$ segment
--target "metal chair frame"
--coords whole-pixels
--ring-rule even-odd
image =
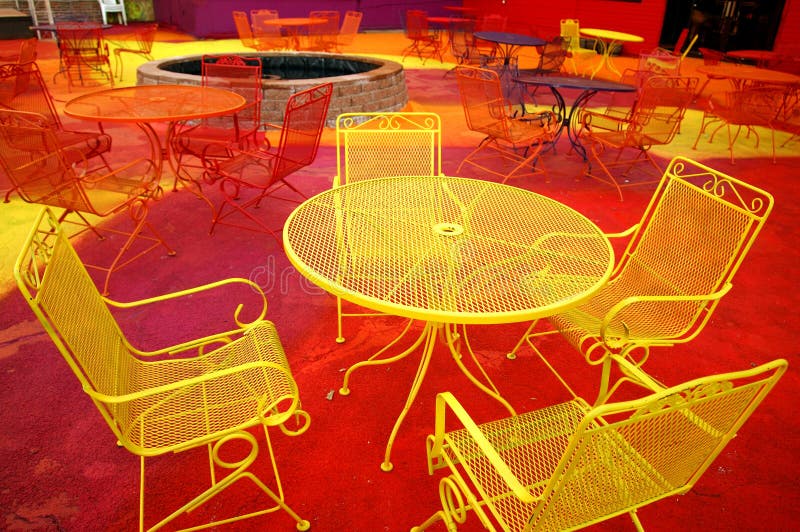
[[[541,159],[543,147],[551,145],[558,125],[556,115],[548,111],[513,119],[511,107],[504,97],[502,85],[498,73],[492,70],[458,65],[456,72],[460,96],[468,128],[486,136],[475,149],[464,158],[457,169],[458,174],[466,163],[501,178],[503,182],[515,177],[544,174],[547,179],[547,173]],[[498,170],[498,163],[505,168]]]
[[[255,9],[250,12],[252,31],[256,43],[254,46],[259,50],[280,50],[289,48],[287,37],[282,34],[279,26],[267,24],[263,22],[279,18],[279,11],[267,9]]]
[[[597,404],[602,403],[626,378],[611,383],[613,361],[625,360],[639,368],[645,363],[653,346],[670,346],[691,341],[704,329],[722,298],[732,287],[733,279],[760,232],[773,207],[774,200],[769,193],[690,159],[676,157],[669,164],[639,223],[621,233],[608,235],[613,238],[627,238],[627,244],[616,265],[608,284],[585,303],[567,312],[549,317],[548,321],[552,328],[536,330],[538,322],[533,322],[509,355],[511,359],[525,343],[541,357],[534,341],[540,336],[559,332],[583,356],[588,364],[601,366],[602,370]]]
[[[135,32],[134,36],[136,48],[123,46],[114,49],[116,75],[120,81],[123,81],[123,75],[124,71],[122,61],[122,54],[127,53],[143,56],[147,61],[153,61],[152,49],[158,28],[158,24],[149,24],[140,28]]]
[[[561,19],[560,24],[560,35],[568,40],[567,61],[572,67],[573,74],[579,74],[578,63],[575,59],[594,58],[598,55],[595,48],[585,48],[581,46],[580,29],[580,24],[578,19]],[[590,67],[586,72],[592,71]]]
[[[87,266],[105,273],[102,292],[107,295],[112,274],[156,248],[163,247],[170,256],[176,254],[146,219],[149,209],[148,202],[161,196],[156,165],[149,159],[133,160],[109,172],[87,170],[79,152],[60,146],[55,134],[42,115],[12,110],[0,110],[0,164],[12,183],[17,194],[26,202],[65,209],[57,221],[75,223],[81,229],[73,236],[90,230],[103,240],[103,232],[121,235],[125,240],[108,266],[92,264]],[[86,214],[106,218],[126,210],[135,228],[129,231],[106,227],[101,230],[87,220]]]
[[[107,78],[109,84],[113,87],[114,79],[108,44],[104,41],[101,24],[93,22],[56,22],[56,29],[58,37],[59,52],[68,83],[68,91],[77,84],[74,75],[77,70],[77,79],[83,87],[85,73],[99,72]]]
[[[204,169],[210,165],[206,159],[230,157],[231,153],[229,149],[232,145],[242,150],[255,146],[259,143],[258,132],[261,125],[262,77],[262,62],[257,58],[233,55],[204,55],[201,60],[203,86],[221,88],[238,93],[244,97],[247,103],[243,108],[231,115],[217,116],[189,122],[177,123],[170,138],[171,154],[176,176],[190,168],[200,169],[206,179],[210,178]]]
[[[311,418],[301,408],[298,389],[274,325],[265,319],[267,300],[258,285],[245,279],[230,279],[137,301],[119,302],[101,296],[75,252],[53,212],[43,208],[13,269],[20,291],[121,446],[140,458],[139,531],[159,529],[198,509],[241,480],[249,480],[259,494],[252,502],[259,508],[234,516],[219,515],[219,509],[213,509],[214,522],[185,529],[197,530],[283,510],[296,522],[297,530],[307,530],[310,524],[287,506],[267,428],[277,426],[286,436],[300,435],[307,429]],[[217,292],[220,303],[229,302],[238,285],[251,303],[236,305],[232,318],[211,334],[147,352],[136,347],[126,336],[112,311],[122,309],[145,310],[165,301],[188,304],[196,294]],[[146,512],[146,458],[207,447],[210,479],[190,500],[154,524]],[[274,480],[271,488],[251,471],[260,451],[252,428],[261,425]],[[229,460],[221,449],[231,442],[237,453],[245,451],[243,459]],[[245,322],[244,316],[251,315],[252,300],[256,318]],[[186,478],[196,478],[198,472],[193,471]]]
[[[652,393],[636,399],[592,407],[581,398],[478,425],[449,391],[436,395],[435,431],[426,441],[429,474],[444,468],[449,473],[438,481],[442,508],[411,532],[419,532],[442,520],[451,532],[466,521],[470,509],[487,530],[523,531],[538,530],[571,530],[586,527],[627,513],[637,530],[643,530],[636,510],[661,499],[676,497],[689,491],[718,457],[787,370],[787,360],[779,359],[747,370],[701,377],[667,389],[650,380]],[[458,419],[455,429],[445,430],[450,416]]]
[[[103,155],[111,149],[112,138],[103,132],[102,124],[98,124],[98,132],[76,131],[64,127],[51,95],[35,61],[26,63],[0,65],[0,109],[11,109],[41,115],[57,139],[59,146],[69,150],[66,154],[77,162],[91,161],[98,158],[102,166],[110,172],[111,168]],[[15,189],[11,188],[5,195],[4,202],[8,202]]]
[[[333,181],[333,187],[370,179],[389,177],[417,176],[421,178],[442,175],[442,138],[441,119],[437,114],[425,112],[388,112],[360,113],[340,113],[336,123],[336,151],[337,173]],[[343,318],[383,315],[376,312],[367,312],[363,309],[357,312],[343,310],[344,301],[337,295],[337,343],[345,342],[343,331]]]
[[[755,139],[755,147],[759,148],[760,136],[755,127],[763,127],[770,131],[773,164],[777,162],[776,155],[775,126],[781,112],[794,89],[771,86],[750,86],[724,93],[721,98],[707,99],[706,106],[700,128],[692,149],[697,149],[698,142],[713,124],[717,124],[709,136],[708,143],[713,143],[714,137],[722,128],[726,129],[731,164],[735,164],[734,155],[734,146],[740,137],[744,127],[748,137],[752,134]]]
[[[651,184],[659,181],[664,169],[650,156],[650,149],[654,146],[670,144],[678,132],[685,113],[694,98],[698,78],[653,75],[645,78],[630,115],[626,117],[586,111],[581,116],[582,121],[581,140],[590,144],[591,159],[585,165],[585,175],[615,187],[622,202],[622,187]],[[620,182],[620,178],[627,178],[630,171],[640,163],[647,163],[656,173],[650,178],[631,180]],[[601,121],[602,127],[598,129],[591,126],[594,120]],[[625,168],[618,178],[611,169]],[[635,152],[633,156],[622,158],[629,150]],[[606,157],[606,152],[617,152],[614,156]],[[617,127],[609,127],[608,123],[616,123]],[[594,167],[599,167],[600,172],[596,171]]]
[[[406,11],[405,22],[405,34],[406,38],[411,40],[411,44],[404,49],[401,55],[402,60],[413,53],[424,63],[427,58],[434,57],[438,57],[441,63],[443,61],[441,50],[442,45],[439,33],[432,31],[429,27],[427,19],[427,12],[420,10],[410,9]]]
[[[309,18],[314,19],[322,19],[326,22],[319,24],[311,24],[308,28],[308,50],[335,51],[340,27],[339,29],[340,16],[339,11],[331,10],[313,10],[309,12]]]
[[[280,140],[274,147],[265,134],[265,144],[250,151],[240,150],[234,146],[229,147],[232,157],[225,159],[204,159],[207,174],[218,181],[224,197],[215,212],[211,228],[211,233],[217,225],[227,225],[271,234],[280,244],[281,240],[276,232],[248,210],[252,208],[257,208],[264,199],[286,186],[302,198],[307,198],[300,190],[286,180],[291,175],[315,161],[333,90],[333,84],[325,83],[293,94],[287,101],[282,125],[264,123],[265,130],[280,130]],[[228,217],[237,213],[243,216],[247,224],[229,221]],[[247,190],[256,192],[250,199],[243,199],[240,194]],[[295,201],[287,198],[275,197],[289,201]]]
[[[340,53],[343,46],[350,46],[354,42],[355,38],[358,33],[363,16],[363,11],[346,11],[342,21],[342,25],[337,36],[335,46],[335,51]]]

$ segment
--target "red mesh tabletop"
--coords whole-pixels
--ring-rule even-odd
[[[374,310],[427,321],[458,324],[501,323],[529,320],[559,312],[588,298],[608,280],[613,264],[613,251],[607,238],[587,217],[556,201],[523,189],[487,181],[450,177],[405,177],[361,181],[329,190],[304,202],[290,216],[284,227],[284,245],[288,257],[301,274],[330,293]]]
[[[218,88],[184,85],[144,85],[97,91],[76,97],[65,104],[64,112],[71,117],[87,120],[113,122],[176,121],[229,114],[241,109],[246,103],[244,97],[233,92]]]

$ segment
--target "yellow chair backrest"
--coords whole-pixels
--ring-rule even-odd
[[[692,487],[770,391],[786,370],[787,360],[779,359],[748,370],[699,378],[634,400],[592,407],[579,399],[477,426],[450,393],[438,394],[436,434],[428,438],[429,462],[433,470],[447,465],[454,474],[443,479],[442,489],[458,485],[467,497],[450,496],[449,501],[463,501],[487,522],[484,504],[505,530],[564,530],[585,527],[628,512],[638,529],[643,530],[634,510],[655,501],[684,493]],[[445,406],[457,416],[465,428],[444,433]],[[446,519],[455,519],[459,508],[445,508]],[[477,489],[471,490],[461,475],[461,468]],[[440,516],[433,516],[424,526],[433,523]]]
[[[343,113],[338,116],[336,124],[337,154],[337,175],[334,180],[334,186],[370,179],[383,177],[428,176],[441,175],[441,120],[437,114],[425,112],[376,112],[372,113]]]

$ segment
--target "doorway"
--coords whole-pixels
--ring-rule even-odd
[[[772,49],[780,24],[785,0],[667,0],[659,45],[671,49],[675,44],[682,29],[689,27],[688,43],[696,32],[699,36],[694,50],[703,47],[724,51],[743,49]]]

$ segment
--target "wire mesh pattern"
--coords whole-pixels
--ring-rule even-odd
[[[589,220],[560,203],[521,189],[480,180],[444,177],[380,179],[353,183],[314,196],[291,214],[284,228],[284,245],[291,262],[313,282],[344,299],[381,312],[445,323],[495,323],[519,321],[552,313],[581,301],[601,286],[610,273],[613,252],[607,239]]]
[[[631,401],[594,407],[579,399],[477,426],[450,393],[440,394],[437,400],[437,432],[427,440],[430,471],[447,467],[451,473],[439,483],[444,507],[421,526],[411,529],[418,532],[442,518],[452,531],[466,520],[466,509],[477,511],[485,528],[494,530],[484,509],[488,510],[503,530],[560,530],[580,528],[629,512],[638,530],[642,529],[634,510],[657,500],[688,491],[709,466],[786,370],[786,360],[777,360],[750,370],[702,378]],[[455,413],[465,428],[444,433],[445,405]]]

